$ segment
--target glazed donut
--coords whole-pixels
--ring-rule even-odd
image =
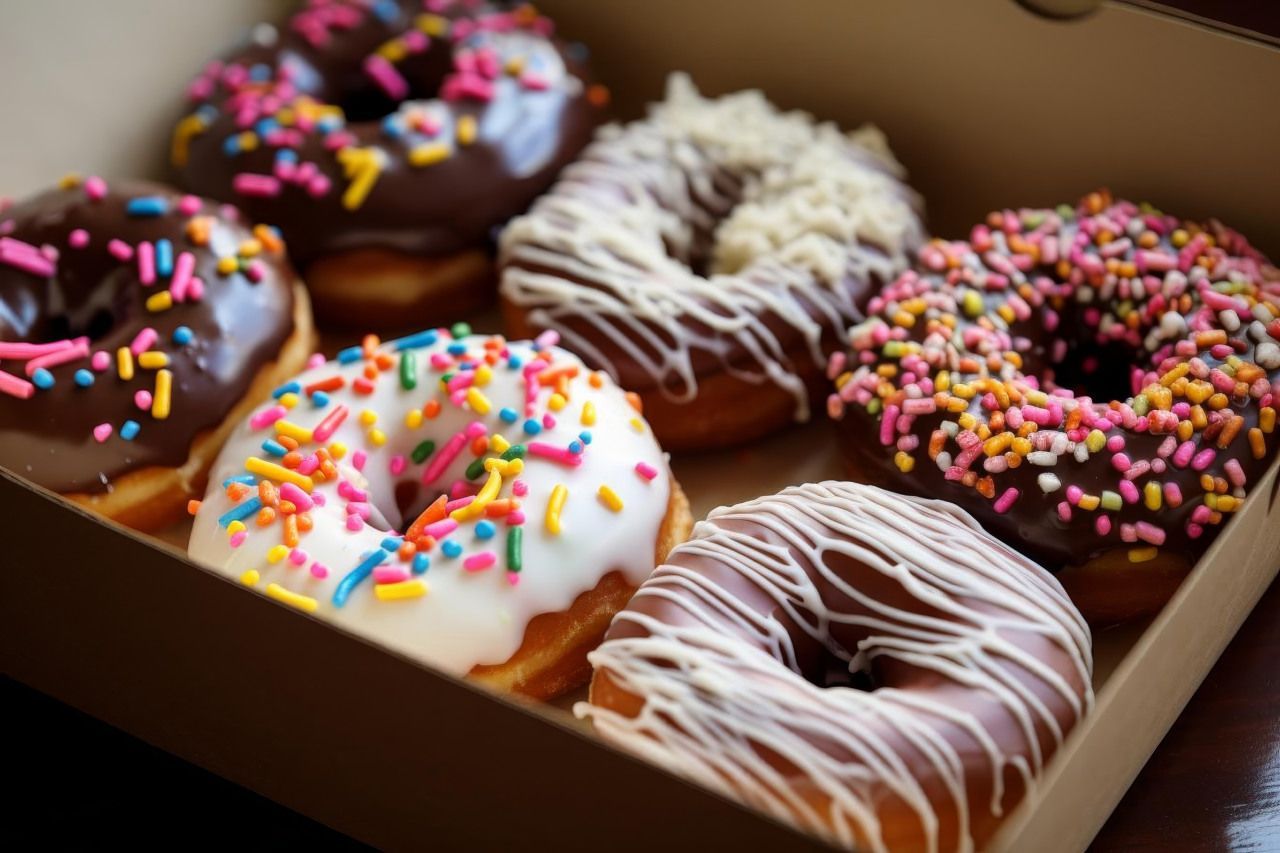
[[[1092,705],[1090,636],[1086,625],[1052,575],[985,534],[974,520],[952,504],[906,497],[861,484],[828,482],[788,488],[777,495],[714,511],[643,585],[590,658],[595,667],[589,703],[575,707],[603,737],[693,780],[840,844],[868,850],[971,850],[981,845],[1034,784],[1069,732]]]
[[[1280,370],[1280,273],[1240,235],[1216,222],[1200,225],[1094,192],[1076,209],[1001,211],[973,230],[968,243],[936,241],[921,251],[919,271],[908,272],[869,303],[869,319],[850,331],[851,357],[836,353],[829,368],[838,390],[829,400],[855,474],[906,491],[952,500],[976,516],[986,529],[1055,571],[1082,610],[1093,621],[1119,621],[1154,612],[1165,602],[1277,454],[1274,434]]]
[[[510,332],[517,335],[555,329],[573,350],[642,396],[649,420],[668,449],[698,449],[748,441],[808,416],[810,395],[822,400],[822,365],[867,298],[899,273],[923,234],[914,194],[899,181],[901,170],[874,127],[848,135],[803,113],[780,113],[754,90],[713,100],[702,98],[685,75],[672,76],[665,101],[653,107],[647,120],[604,129],[549,193],[506,228],[500,240],[501,294]]]
[[[303,366],[314,337],[307,300],[273,228],[241,224],[236,211],[158,185],[67,177],[56,188],[0,212],[0,466],[122,523],[150,531],[182,518],[187,499],[203,491],[205,474],[227,433],[271,388]]]
[[[509,342],[456,329],[423,332],[381,345],[373,337],[276,389],[276,401],[255,411],[226,444],[205,499],[197,508],[188,552],[195,560],[359,635],[443,670],[531,697],[548,698],[585,682],[591,673],[585,657],[641,581],[690,530],[688,506],[651,431],[619,388],[549,342]]]
[[[530,6],[439,0],[312,0],[280,29],[266,23],[255,28],[245,46],[208,65],[189,88],[190,109],[175,126],[170,156],[182,184],[203,194],[237,203],[257,218],[277,224],[288,239],[291,255],[303,270],[318,313],[331,321],[357,327],[426,324],[487,304],[494,298],[490,257],[492,230],[526,207],[588,140],[609,93],[586,82],[580,47],[570,49],[551,38],[553,24]]]

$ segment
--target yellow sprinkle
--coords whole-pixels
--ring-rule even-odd
[[[395,583],[376,585],[374,589],[377,598],[383,601],[402,600],[422,597],[428,593],[430,587],[421,579],[412,579]]]
[[[1099,430],[1093,429],[1087,436],[1085,441],[1087,449],[1092,453],[1096,453],[1102,450],[1106,443],[1106,435]]]
[[[894,457],[894,461],[899,470],[904,473],[908,473],[913,470],[915,462],[914,458],[909,454],[904,451],[898,451]]]
[[[166,353],[159,351],[150,350],[140,354],[137,358],[137,364],[145,369],[157,369],[162,367],[166,367],[169,363],[169,359]]]
[[[254,586],[260,581],[260,573],[254,569],[249,569],[242,573],[240,577],[240,582],[247,586]]]
[[[1128,549],[1128,557],[1130,562],[1137,563],[1149,561],[1158,556],[1158,548],[1154,546],[1149,547],[1135,548]]]
[[[588,401],[583,404],[580,423],[585,426],[593,426],[596,421],[596,409],[593,402]]]
[[[170,157],[172,164],[181,168],[188,163],[190,142],[192,138],[204,132],[206,128],[205,120],[198,115],[192,114],[181,119],[176,126],[171,141]]]
[[[492,378],[493,373],[491,367],[487,364],[482,364],[475,369],[473,374],[474,378],[474,385],[478,387],[484,387],[488,385]]]
[[[262,252],[262,243],[255,239],[246,239],[239,244],[238,251],[238,256],[250,258],[255,257]]]
[[[281,482],[289,482],[309,493],[314,488],[314,483],[311,477],[300,474],[275,463],[269,462],[257,457],[248,457],[245,462],[246,471],[257,475]],[[330,452],[334,453],[331,445]]]
[[[479,415],[485,415],[491,410],[491,403],[487,397],[477,388],[473,386],[468,388],[467,393],[467,401],[472,410]]]
[[[369,409],[365,409],[360,412],[358,418],[360,423],[365,426],[371,426],[377,422],[377,413]]]
[[[277,544],[268,550],[267,555],[267,559],[269,563],[274,564],[278,563],[288,556],[290,550],[288,546],[281,544]]]
[[[1078,505],[1080,509],[1087,511],[1092,511],[1097,509],[1100,504],[1100,497],[1096,495],[1084,494],[1079,500]]]
[[[558,535],[561,531],[561,514],[568,495],[567,488],[562,484],[557,484],[553,489],[548,501],[545,522],[546,529],[553,535]]]
[[[451,518],[460,521],[479,517],[483,512],[484,508],[498,496],[503,482],[503,476],[501,472],[495,469],[490,469],[487,481],[469,504],[451,512]]]
[[[513,477],[518,475],[523,472],[524,463],[522,459],[503,460],[495,457],[484,460],[483,466],[485,471],[490,472],[496,471],[504,477]]]
[[[246,526],[242,521],[237,519],[232,521],[227,528],[228,537],[234,534],[245,530]]]
[[[644,432],[645,427],[643,421],[638,418],[632,417],[629,423],[634,430],[638,432]]]
[[[548,401],[548,407],[553,411],[561,411],[567,403],[567,401],[565,397],[557,392],[552,394]]]
[[[1008,449],[1014,438],[1012,433],[1004,432],[996,435],[985,441],[983,446],[984,452],[987,456],[992,457],[1000,454]]]
[[[420,427],[423,421],[423,415],[420,409],[415,408],[408,411],[405,416],[404,421],[405,426],[411,429],[416,429]]]
[[[608,508],[615,513],[623,510],[623,503],[619,495],[607,485],[601,485],[598,490],[598,494],[601,499]]]
[[[525,65],[523,57],[515,56],[508,59],[504,65],[504,69],[507,74],[511,76],[518,76],[523,72]]]
[[[152,416],[159,420],[164,420],[169,416],[171,408],[172,372],[166,369],[160,369],[156,375],[155,387],[151,411]]]
[[[1270,434],[1274,429],[1276,421],[1276,411],[1274,407],[1266,406],[1259,409],[1259,427],[1264,434]]]
[[[448,20],[441,16],[433,14],[420,14],[415,20],[416,27],[422,32],[430,36],[442,36],[448,29]]]
[[[340,460],[345,457],[347,450],[347,446],[341,442],[333,442],[328,446],[328,450],[334,460]]]
[[[244,131],[237,135],[239,146],[242,151],[253,151],[259,146],[259,140],[258,135],[251,131]]]
[[[490,437],[490,449],[494,452],[501,454],[510,448],[511,444],[503,435],[495,434]]]
[[[70,172],[65,174],[59,179],[58,184],[59,188],[64,190],[73,189],[79,186],[82,180],[80,175],[74,172]]]
[[[287,392],[279,397],[278,402],[287,409],[291,409],[295,407],[300,400],[299,395],[293,392]]]
[[[475,118],[469,115],[463,115],[457,120],[456,134],[459,144],[466,146],[475,141],[477,134],[477,126]]]
[[[173,303],[172,293],[166,289],[153,294],[146,299],[144,304],[148,311],[155,312],[161,312],[167,310],[172,307]]]
[[[430,166],[448,159],[452,152],[448,144],[443,142],[434,142],[416,146],[409,151],[408,158],[410,165],[420,168]]]
[[[119,378],[126,381],[132,380],[134,373],[134,362],[131,350],[127,347],[120,347],[117,351],[117,369]]]
[[[290,591],[279,585],[273,583],[268,585],[266,593],[269,597],[308,613],[314,613],[318,607],[317,599]]]
[[[289,421],[281,419],[276,421],[274,426],[277,434],[287,436],[297,441],[301,444],[307,443],[313,441],[313,431],[308,428],[302,427]]]
[[[239,262],[237,258],[233,256],[224,256],[218,260],[216,268],[218,273],[225,276],[235,273],[239,268]]]
[[[1161,485],[1155,481],[1148,481],[1143,488],[1144,498],[1144,503],[1147,508],[1154,511],[1159,510],[1163,502]]]
[[[368,430],[367,436],[371,444],[378,448],[386,444],[387,438],[386,434],[382,430],[375,428]]]
[[[339,150],[337,156],[344,169],[344,174],[350,182],[342,197],[342,205],[348,210],[358,209],[364,202],[382,171],[382,154],[375,148],[360,148],[348,147]]]

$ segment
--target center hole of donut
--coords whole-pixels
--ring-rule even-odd
[[[361,69],[355,70],[342,88],[342,94],[336,101],[349,123],[365,123],[378,121],[397,111],[403,102],[437,99],[439,86],[449,68],[449,52],[432,47],[422,53],[408,56],[394,66],[408,85],[407,95],[401,100],[393,99]]]
[[[692,185],[689,191],[694,210],[685,224],[686,231],[678,235],[663,234],[663,242],[668,256],[686,266],[697,276],[705,278],[715,273],[717,231],[744,199],[745,179],[723,170],[712,172],[708,186]]]
[[[92,309],[80,316],[75,316],[65,313],[49,317],[38,335],[42,342],[58,341],[86,335],[93,342],[105,337],[116,325],[115,312],[109,308],[100,306]]]
[[[1126,399],[1132,395],[1130,371],[1135,355],[1130,348],[1117,343],[1100,344],[1082,339],[1070,343],[1065,356],[1060,362],[1053,365],[1053,383],[1059,387],[1069,389],[1078,395],[1087,395],[1096,403]]]
[[[810,680],[818,686],[825,688],[842,688],[853,689],[870,692],[877,687],[870,673],[857,669],[851,671],[849,662],[824,650],[824,655],[816,672]]]

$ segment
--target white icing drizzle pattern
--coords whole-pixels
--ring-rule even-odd
[[[837,336],[861,315],[855,301],[865,285],[893,280],[923,236],[915,195],[900,182],[902,171],[878,130],[868,127],[849,134],[800,112],[780,113],[756,90],[713,99],[703,98],[685,75],[671,76],[665,101],[652,107],[649,118],[623,127],[608,126],[528,214],[513,221],[501,236],[502,296],[525,311],[534,326],[559,331],[567,345],[618,377],[618,369],[592,338],[604,338],[643,369],[670,399],[687,402],[697,395],[694,352],[710,352],[733,375],[755,383],[774,382],[795,396],[798,421],[808,417],[807,391],[787,363],[786,345],[765,321],[770,315],[798,334],[817,364],[823,363],[820,342],[824,331]],[[715,236],[706,277],[688,266],[709,234]],[[742,350],[750,363],[728,364]]]
[[[943,728],[966,732],[985,761],[980,771],[994,781],[991,814],[1002,813],[1004,771],[1012,767],[1031,787],[1045,766],[1035,731],[1045,730],[1059,746],[1066,734],[1043,696],[1054,696],[1076,721],[1092,706],[1090,634],[1086,625],[1053,576],[984,533],[972,518],[952,504],[906,497],[861,484],[828,482],[790,488],[776,495],[714,511],[648,580],[613,625],[631,624],[638,636],[609,638],[589,658],[615,685],[645,701],[636,717],[580,702],[574,712],[591,719],[601,736],[689,778],[848,847],[856,843],[887,849],[876,805],[890,793],[904,800],[919,821],[931,851],[939,847],[937,814],[911,767],[913,759],[943,784],[960,817],[960,849],[973,849],[967,815],[984,804],[967,802],[974,755],[967,768]],[[783,617],[858,671],[881,659],[937,675],[948,690],[819,688],[800,675],[795,648]],[[919,607],[901,610],[862,592],[832,570],[832,558],[851,558],[899,586]],[[1016,640],[1038,634],[1058,649],[1058,667],[1073,673],[1078,688],[1048,662],[1029,655]],[[761,613],[713,578],[716,574],[777,604]],[[796,789],[797,775],[831,804],[819,813]],[[844,648],[830,633],[851,627],[868,632],[855,648]],[[784,774],[762,756],[759,745],[796,767],[795,777]],[[658,618],[643,611],[647,600],[678,611],[678,618]],[[849,600],[853,605],[834,611],[818,584]],[[1004,738],[990,726],[993,718],[1016,730]]]

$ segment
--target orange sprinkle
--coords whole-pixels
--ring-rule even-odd
[[[367,334],[362,338],[361,346],[364,357],[368,358],[372,356],[381,342],[378,336],[373,334]]]
[[[290,514],[284,517],[283,522],[284,529],[283,538],[283,543],[291,548],[296,547],[300,542],[296,515]]]
[[[642,400],[638,394],[634,392],[626,392],[625,397],[629,405],[638,413],[643,414],[643,405]]]
[[[233,501],[238,502],[249,492],[249,487],[242,483],[236,482],[232,482],[227,485],[226,490],[227,497]]]
[[[601,108],[608,105],[611,97],[608,88],[599,84],[593,84],[587,88],[586,96],[589,103],[593,106]]]
[[[478,457],[483,455],[489,450],[489,437],[486,435],[476,437],[471,443],[470,448],[473,455]]]
[[[192,499],[187,502],[187,511],[189,515],[194,516],[199,510],[202,504],[201,500]]]
[[[266,479],[262,479],[258,484],[258,490],[260,502],[266,507],[273,507],[277,505],[278,499],[278,490],[272,482]]]
[[[588,382],[591,387],[597,389],[601,388],[603,385],[603,375],[598,371],[593,371],[588,378]]]
[[[540,372],[537,377],[539,384],[543,386],[549,386],[558,381],[561,376],[571,378],[578,376],[579,369],[576,365],[570,364],[564,364],[557,366],[548,368]]]
[[[256,518],[256,524],[260,527],[265,527],[273,523],[276,517],[276,510],[269,506],[264,506],[259,509]]]
[[[378,352],[374,358],[374,362],[381,371],[389,370],[395,363],[391,355],[384,352]]]
[[[284,245],[274,230],[265,224],[258,224],[253,229],[253,233],[255,237],[266,250],[273,253],[278,253],[283,251]]]
[[[420,537],[424,528],[433,523],[445,518],[445,510],[448,500],[446,495],[441,495],[419,515],[406,531],[405,538],[416,541]]]
[[[1199,350],[1204,350],[1216,345],[1227,343],[1227,332],[1223,329],[1217,329],[1208,331],[1198,332],[1195,336],[1195,344]]]
[[[521,504],[518,499],[501,499],[490,502],[485,508],[485,514],[490,517],[503,517],[513,511],[518,510]]]
[[[312,530],[313,526],[313,521],[309,513],[298,513],[292,516],[296,521],[296,525],[300,531],[305,532]]]
[[[1256,459],[1262,459],[1265,455],[1265,440],[1264,435],[1259,427],[1252,427],[1248,433],[1248,439],[1252,455]]]
[[[293,502],[286,500],[280,500],[278,507],[279,511],[283,514],[292,514],[296,512],[296,506]]]
[[[442,409],[439,400],[433,398],[425,403],[422,408],[423,415],[429,419],[433,419],[437,417]]]
[[[277,441],[289,451],[297,450],[299,447],[299,443],[296,438],[289,435],[281,434],[277,434]]]
[[[376,364],[371,363],[364,366],[363,371],[363,376],[370,380],[376,380],[380,372],[380,371]]]
[[[415,544],[411,541],[406,540],[401,544],[397,550],[397,555],[401,561],[407,561],[413,557],[417,549]]]

